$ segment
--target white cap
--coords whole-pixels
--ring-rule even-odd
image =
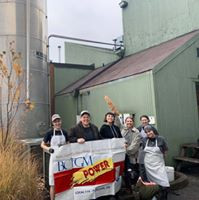
[[[89,111],[85,110],[84,110],[80,113],[80,117],[84,115],[84,114],[88,114],[90,117],[90,115]]]
[[[60,115],[59,114],[55,114],[53,115],[52,116],[52,122],[56,119],[61,119]]]

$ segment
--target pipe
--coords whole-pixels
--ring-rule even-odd
[[[83,39],[70,37],[61,35],[53,34],[52,34],[48,36],[47,51],[48,51],[47,56],[48,64],[50,61],[50,57],[49,59],[50,53],[50,49],[49,51],[50,45],[50,38],[56,38],[65,39],[77,41],[86,42],[90,43],[101,44],[105,45],[114,46],[114,48],[118,46],[121,47],[123,47],[123,44],[116,44],[116,42],[112,43],[108,43],[96,41]]]
[[[50,38],[56,38],[65,39],[77,41],[92,43],[105,45],[114,46],[114,47],[118,46],[123,47],[123,45],[121,44],[119,45],[115,43],[111,44],[113,43],[108,43],[96,41],[89,40],[77,38],[70,37],[61,35],[52,34],[48,36],[47,51],[47,56],[48,66],[50,63],[50,59],[49,57],[50,53],[50,49],[49,51],[50,45],[49,46],[50,40]],[[49,100],[51,99],[50,86],[50,76],[49,79]],[[50,114],[52,114],[51,111],[51,109],[48,110],[50,110]],[[50,103],[49,106],[50,108]],[[48,67],[50,67],[49,65]]]
[[[30,0],[27,0],[26,3],[26,99],[29,100],[30,98]]]
[[[121,45],[109,43],[102,42],[90,40],[83,39],[70,37],[61,35],[52,34],[48,36],[48,48],[49,46],[49,42],[50,38],[54,37],[55,38],[60,38],[65,39],[78,41],[91,43],[100,44],[112,46],[124,46],[122,45]]]
[[[58,51],[59,63],[61,63],[61,46],[59,44],[58,49]]]

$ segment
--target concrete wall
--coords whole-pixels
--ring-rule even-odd
[[[128,0],[128,6],[123,9],[123,18],[124,36],[124,40],[126,51],[126,55],[129,55],[147,48],[161,43],[196,29],[199,29],[199,17],[198,13],[199,7],[199,0]]]
[[[111,49],[101,48],[84,45],[72,43],[65,42],[65,60],[67,63],[80,64],[88,65],[95,64],[95,68],[102,66],[117,60],[120,57]]]
[[[165,61],[165,66],[161,68],[154,69],[154,82],[155,90],[156,106],[158,122],[158,129],[161,135],[165,136],[167,138],[169,146],[169,161],[172,162],[172,156],[178,155],[180,143],[195,142],[199,136],[199,124],[195,85],[196,81],[199,81],[199,58],[197,57],[196,48],[199,47],[199,38],[196,42],[187,44],[187,50],[182,48],[178,50],[178,55],[174,55],[170,58]]]

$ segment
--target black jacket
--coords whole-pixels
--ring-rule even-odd
[[[79,138],[83,138],[87,141],[97,140],[101,138],[100,137],[98,129],[94,124],[90,124],[90,131],[92,132],[92,136],[88,138],[87,135],[87,131],[86,129],[88,128],[84,128],[81,122],[78,123],[78,124],[69,130],[69,141],[72,142],[77,142],[78,137]]]
[[[122,136],[120,130],[118,126],[112,125],[111,126],[107,124],[103,124],[101,128],[100,129],[100,136],[105,139],[105,138],[109,139],[107,138],[122,138]]]

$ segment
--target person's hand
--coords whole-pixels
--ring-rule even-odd
[[[128,144],[126,143],[124,143],[124,147],[127,148],[128,146]]]
[[[54,149],[53,148],[49,148],[49,153],[52,153],[50,154],[54,153]]]
[[[83,138],[78,138],[77,141],[80,145],[81,144],[85,143],[85,139]]]

